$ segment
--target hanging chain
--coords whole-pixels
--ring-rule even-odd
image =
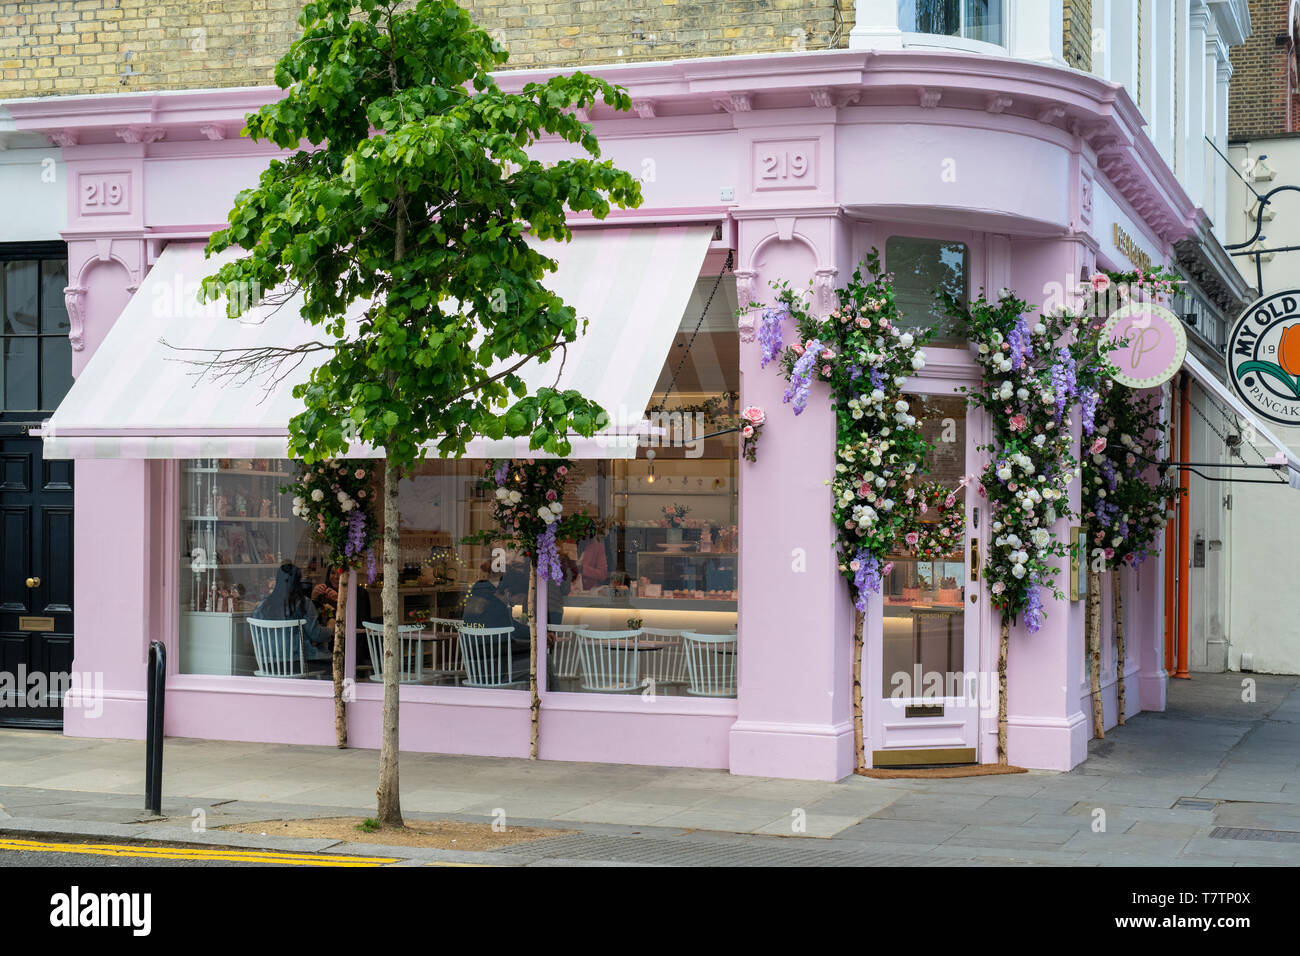
[[[686,346],[681,360],[678,364],[671,377],[660,404],[650,411],[662,412],[680,373],[690,355],[693,344],[700,331],[709,311],[712,302],[720,286],[722,279],[726,273],[732,270],[733,262],[733,252],[728,250],[726,259],[706,302],[696,326]]]
[[[1194,402],[1191,402],[1189,397],[1188,404],[1191,409],[1206,425],[1213,433],[1223,441],[1225,445],[1230,447],[1227,437],[1216,428],[1204,414],[1197,407]],[[1221,415],[1225,423],[1231,422],[1235,427],[1236,423],[1236,415],[1230,417],[1228,412],[1207,391],[1206,399]],[[1267,464],[1266,460],[1259,452],[1253,443],[1241,442],[1248,446],[1261,463]]]

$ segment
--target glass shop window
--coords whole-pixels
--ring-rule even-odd
[[[69,338],[70,324],[63,293],[68,281],[66,257],[11,259],[0,262],[0,411],[53,411],[72,385],[72,352]]]
[[[952,346],[963,345],[965,341],[956,328],[955,320],[944,314],[936,296],[941,292],[950,293],[965,305],[968,296],[969,250],[965,243],[894,236],[886,241],[885,267],[895,275],[895,289],[901,324],[909,328],[920,329],[934,327],[937,331],[930,344]]]
[[[304,521],[292,516],[292,498],[280,490],[297,476],[297,462],[273,459],[195,459],[181,462],[180,568],[180,672],[190,674],[328,678],[333,637],[333,603],[325,594],[337,581],[328,575]],[[255,632],[248,620],[272,622]],[[303,621],[296,627],[278,626],[287,621]]]
[[[731,697],[736,691],[738,534],[736,481],[740,442],[732,428],[739,413],[739,373],[735,283],[727,276],[713,295],[715,278],[701,280],[694,291],[646,412],[653,430],[634,460],[571,460],[565,503],[566,514],[584,511],[600,522],[596,537],[559,543],[562,582],[543,582],[547,592],[548,672],[542,679],[551,691],[640,694],[653,685],[656,694]],[[489,464],[484,460],[428,460],[400,483],[401,541],[400,621],[413,628],[403,642],[403,681],[461,687],[527,688],[529,661],[527,620],[528,563],[522,555],[494,553],[491,546],[461,544],[465,537],[492,526],[492,497],[478,485]],[[360,681],[381,679],[381,581],[375,580],[358,607],[358,621],[377,625],[357,635],[356,678]],[[514,629],[490,638],[458,633],[461,622]]]
[[[1000,45],[1005,45],[1003,33],[1003,0],[898,0],[899,25],[902,32],[958,37]]]

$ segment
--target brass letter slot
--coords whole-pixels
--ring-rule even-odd
[[[54,631],[54,618],[51,616],[20,616],[18,620],[18,629],[23,631],[46,632],[50,632]]]
[[[970,557],[971,562],[970,575],[970,580],[976,583],[979,579],[980,560],[979,543],[979,539],[977,536],[970,539],[970,546],[971,550]]]
[[[945,714],[943,705],[910,705],[905,708],[905,718],[926,717],[941,717]]]

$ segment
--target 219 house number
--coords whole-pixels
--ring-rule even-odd
[[[104,180],[87,180],[82,182],[82,195],[83,206],[90,207],[107,205],[116,206],[121,204],[123,197],[122,183]]]
[[[765,180],[787,181],[805,176],[809,166],[806,154],[800,151],[782,150],[761,153],[759,159],[761,170],[760,177]]]

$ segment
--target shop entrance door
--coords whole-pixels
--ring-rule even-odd
[[[0,725],[61,727],[63,693],[71,680],[73,651],[73,462],[43,459],[41,439],[28,436],[27,429],[50,416],[72,384],[68,315],[62,290],[68,286],[66,248],[60,243],[0,245]]]
[[[868,672],[864,677],[864,698],[871,702],[871,764],[876,767],[976,763],[980,689],[979,651],[983,616],[979,576],[979,510],[982,503],[965,477],[975,473],[977,452],[968,435],[966,401],[962,395],[905,395],[932,446],[926,479],[944,487],[928,505],[919,539],[920,554],[902,548],[891,557],[893,567],[882,585],[882,639],[879,647],[867,649]]]

